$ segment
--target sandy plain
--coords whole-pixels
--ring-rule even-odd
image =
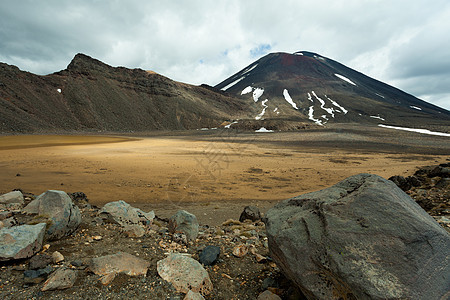
[[[387,178],[393,175],[412,175],[418,166],[447,162],[450,155],[450,139],[445,137],[427,136],[415,133],[406,133],[376,128],[355,128],[351,126],[342,126],[323,130],[286,133],[241,133],[229,130],[136,134],[132,136],[100,135],[32,135],[0,136],[0,194],[19,188],[28,193],[39,194],[50,189],[63,190],[69,193],[81,191],[88,196],[90,203],[100,206],[108,202],[122,200],[145,210],[154,210],[160,217],[167,217],[176,210],[182,208],[195,213],[202,223],[214,225],[230,217],[237,218],[243,207],[250,204],[257,205],[264,211],[280,200],[328,187],[349,176],[360,173],[373,173]]]

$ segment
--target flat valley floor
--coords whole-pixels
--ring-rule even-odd
[[[372,127],[341,125],[322,129],[293,132],[258,133],[245,133],[232,130],[215,130],[176,132],[157,132],[124,135],[28,135],[0,136],[0,194],[16,189],[36,195],[51,189],[86,193],[90,203],[99,206],[112,201],[123,200],[146,211],[153,210],[159,217],[167,217],[180,208],[196,214],[202,224],[216,225],[229,218],[237,219],[245,205],[257,205],[264,211],[280,200],[328,187],[352,175],[360,173],[372,173],[387,178],[393,175],[412,175],[418,167],[448,162],[450,158],[450,138]]]

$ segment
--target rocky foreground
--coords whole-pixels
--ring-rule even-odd
[[[362,174],[351,177],[327,189],[282,201],[263,216],[256,207],[246,207],[239,217],[214,227],[198,223],[195,216],[181,209],[169,219],[161,219],[153,212],[145,212],[122,201],[108,203],[101,208],[91,206],[83,193],[68,194],[62,191],[48,191],[38,196],[15,191],[0,196],[0,299],[124,299],[360,299],[446,299],[450,294],[450,237],[449,232],[450,164],[420,168],[414,175],[406,178],[397,176],[388,181],[376,175]]]

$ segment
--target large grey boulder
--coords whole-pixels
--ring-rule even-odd
[[[0,261],[6,261],[18,259],[28,258],[32,256],[36,253],[41,250],[46,226],[45,222],[35,225],[24,225],[0,229]]]
[[[69,196],[64,191],[49,190],[39,196],[24,208],[24,212],[30,214],[36,214],[40,218],[46,219],[49,225],[47,229],[45,238],[49,240],[56,240],[75,231],[81,223],[81,216],[79,208],[74,204]]]
[[[289,199],[281,202],[266,213],[266,225],[271,256],[284,273],[299,287],[308,299],[443,299],[448,296],[450,284],[450,235],[414,201],[393,183],[375,175],[359,174],[348,178],[329,188]]]
[[[184,233],[188,241],[193,241],[197,238],[199,231],[199,225],[196,216],[184,210],[178,210],[174,215],[170,217],[169,222],[168,228],[170,233],[178,233],[176,232]]]
[[[118,224],[124,227],[134,225],[150,225],[155,217],[153,210],[147,213],[137,208],[133,207],[129,204],[122,200],[118,201],[112,202],[105,204],[99,213],[103,218],[109,220],[110,222]]]

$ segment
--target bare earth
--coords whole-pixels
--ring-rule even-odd
[[[259,206],[264,211],[278,201],[330,186],[351,175],[362,173],[373,173],[387,178],[393,175],[410,175],[420,166],[446,162],[450,153],[450,139],[445,137],[427,136],[415,133],[405,133],[386,129],[342,127],[324,130],[289,133],[270,133],[252,134],[221,130],[202,131],[173,134],[152,134],[139,137],[56,135],[28,135],[0,137],[0,193],[5,193],[17,188],[29,193],[38,194],[50,189],[63,190],[69,193],[81,191],[87,195],[91,204],[100,206],[107,202],[122,200],[145,210],[154,210],[158,216],[167,217],[182,207],[198,216],[200,223],[216,225],[231,217],[237,218],[243,207],[250,204]]]

